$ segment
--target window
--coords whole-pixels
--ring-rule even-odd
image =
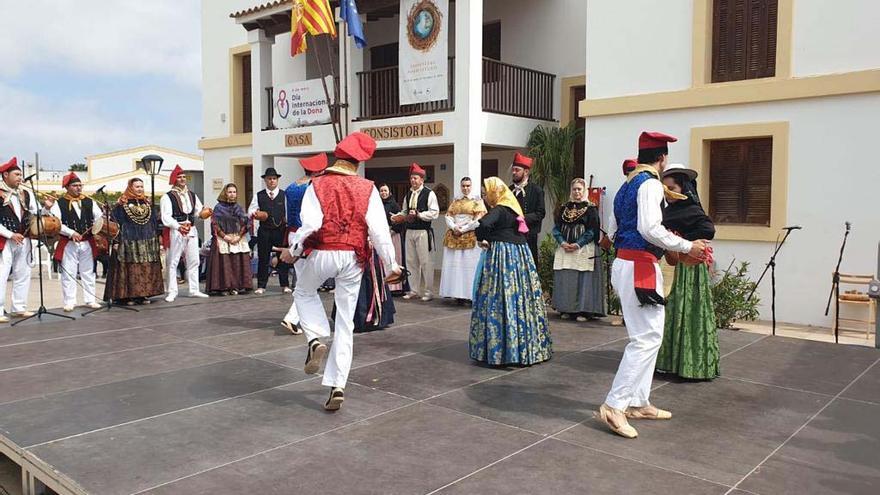
[[[709,213],[715,223],[761,226],[771,226],[771,216],[773,137],[768,137],[710,141]]]
[[[778,18],[778,0],[713,0],[712,23],[712,61],[711,82],[723,82],[772,77],[776,75],[777,30]]]
[[[571,115],[575,116],[574,123],[576,127],[580,132],[578,136],[575,140],[573,153],[574,157],[574,168],[576,177],[585,172],[585,118],[579,116],[578,107],[580,102],[586,98],[586,90],[585,86],[575,86],[570,89],[571,93]]]
[[[481,176],[483,180],[489,177],[498,177],[499,167],[499,161],[496,159],[482,159],[481,162]]]
[[[482,56],[500,61],[501,59],[501,21],[496,21],[484,25],[482,35],[483,41]]]
[[[246,133],[252,132],[252,99],[251,76],[251,56],[249,53],[241,57],[241,95],[242,117],[242,127],[241,132]]]

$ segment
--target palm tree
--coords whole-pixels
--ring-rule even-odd
[[[574,162],[574,146],[577,139],[583,131],[577,128],[573,122],[562,128],[556,127],[537,126],[530,134],[527,144],[530,156],[535,160],[531,170],[530,179],[543,188],[545,192],[550,198],[554,211],[568,199],[570,191],[570,182],[575,177]]]

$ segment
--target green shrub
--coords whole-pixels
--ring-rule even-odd
[[[749,295],[756,285],[748,276],[748,262],[741,262],[737,268],[733,268],[735,259],[726,270],[718,274],[712,288],[712,292],[717,326],[724,329],[732,328],[734,321],[755,321],[759,315],[758,307],[760,299],[756,296],[749,300]]]
[[[552,296],[554,275],[553,270],[554,256],[558,245],[552,235],[547,234],[541,242],[539,246],[539,264],[538,273],[544,295],[548,299]]]

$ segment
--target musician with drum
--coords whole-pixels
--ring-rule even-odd
[[[84,306],[95,309],[102,307],[96,302],[95,283],[95,262],[98,252],[93,233],[93,225],[102,218],[102,212],[97,202],[81,193],[83,185],[81,180],[73,171],[62,178],[62,187],[66,190],[66,194],[56,200],[51,196],[47,196],[43,203],[44,211],[61,220],[59,241],[55,249],[54,259],[61,265],[61,283],[63,298],[63,310],[70,313],[77,305],[77,273],[82,282]]]
[[[29,258],[31,249],[31,240],[27,236],[31,216],[37,214],[37,204],[34,194],[22,187],[22,171],[14,157],[0,167],[2,178],[0,182],[0,250],[2,257],[0,264],[0,279],[3,283],[3,288],[0,292],[0,322],[8,322],[9,318],[5,314],[6,285],[11,275],[13,284],[12,295],[12,316],[27,317],[34,315],[26,307],[30,284],[32,262]]]

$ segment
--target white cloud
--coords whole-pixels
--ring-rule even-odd
[[[98,75],[147,74],[163,76],[193,87],[201,86],[200,25],[200,0],[11,0],[4,2],[0,23],[0,64],[6,76],[19,74],[30,68],[49,66]]]
[[[197,132],[197,125],[189,133],[169,127],[159,128],[149,121],[120,122],[120,119],[105,115],[94,101],[61,99],[53,102],[51,111],[47,111],[44,97],[0,83],[0,115],[4,116],[4,123],[0,133],[0,160],[4,161],[14,154],[32,160],[34,150],[40,153],[42,162],[46,168],[63,169],[89,155],[148,144],[155,144],[187,151],[194,149]]]

